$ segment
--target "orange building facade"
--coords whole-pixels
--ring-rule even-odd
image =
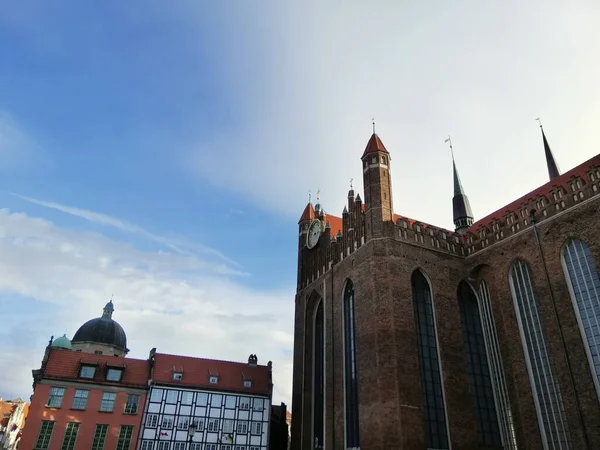
[[[122,450],[134,448],[138,437],[146,396],[149,364],[147,360],[126,359],[115,356],[89,354],[48,346],[43,360],[41,369],[34,371],[34,393],[32,397],[30,411],[19,447],[21,449],[35,450],[113,449]]]

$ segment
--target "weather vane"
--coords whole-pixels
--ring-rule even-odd
[[[353,189],[353,178],[350,178],[350,189]]]
[[[375,134],[375,119],[373,116],[372,120],[373,134]]]
[[[317,201],[318,203],[320,200],[320,194],[321,190],[319,188],[316,193]]]
[[[312,194],[311,195],[311,190],[308,191],[309,195],[309,204],[311,202]]]
[[[538,117],[534,120],[538,121],[540,128],[544,128],[542,126],[541,119]]]

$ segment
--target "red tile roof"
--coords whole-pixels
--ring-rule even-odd
[[[374,133],[369,140],[363,154],[363,157],[367,154],[375,152],[381,152],[388,153],[388,152],[383,143],[377,134]]]
[[[267,395],[271,395],[271,369],[267,366],[258,365],[253,367],[245,363],[215,360],[185,356],[155,353],[154,358],[153,381],[155,383],[174,385],[185,387],[213,389],[228,391],[244,392]],[[182,380],[178,381],[173,380],[173,371],[181,371],[183,375]],[[209,375],[218,375],[218,384],[209,384]],[[252,380],[252,385],[249,389],[243,386],[244,379]]]
[[[329,222],[331,229],[331,233],[330,235],[332,238],[336,236],[339,232],[343,232],[343,222],[342,218],[334,216],[327,214],[325,218],[325,222]]]
[[[313,220],[315,216],[315,212],[313,207],[311,203],[309,202],[305,208],[298,223],[300,223],[307,220]]]
[[[558,177],[550,181],[498,210],[474,223],[469,229],[470,233],[483,226],[489,226],[493,220],[501,220],[510,212],[516,212],[526,205],[529,200],[542,196],[550,196],[554,187],[562,186],[565,190],[569,191],[569,180],[573,177],[579,177],[586,181],[586,172],[592,167],[600,166],[600,153],[592,158]]]
[[[63,380],[76,380],[82,383],[100,383],[110,385],[123,385],[139,387],[146,387],[149,373],[149,361],[105,355],[93,355],[75,351],[52,348],[43,374],[42,378],[46,379]],[[93,364],[98,366],[94,380],[89,380],[78,378],[80,366],[83,364]],[[124,367],[122,379],[120,382],[110,382],[105,380],[105,369],[108,367]]]

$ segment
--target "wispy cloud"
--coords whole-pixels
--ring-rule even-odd
[[[199,259],[175,253],[144,252],[100,234],[64,229],[47,220],[2,209],[0,213],[0,304],[9,306],[2,313],[4,327],[0,328],[0,340],[11,344],[0,348],[0,364],[6,369],[0,379],[0,394],[27,396],[30,392],[30,370],[39,366],[44,346],[50,335],[61,335],[66,329],[69,338],[85,320],[98,316],[111,293],[115,294],[115,319],[126,329],[131,357],[145,358],[150,348],[155,347],[164,352],[243,361],[252,353],[258,354],[262,362],[273,361],[276,401],[291,401],[291,362],[293,311],[289,300],[293,297],[293,288],[275,291],[248,288],[227,277],[214,275],[211,267]],[[26,338],[12,339],[23,334]]]
[[[214,256],[227,263],[238,267],[242,267],[238,263],[227,257],[217,250],[197,243],[185,243],[175,239],[157,235],[148,231],[142,227],[127,221],[104,214],[84,209],[69,206],[25,196],[11,192],[12,196],[37,205],[52,209],[77,217],[81,218],[93,223],[111,227],[134,234],[164,246],[178,253],[185,255],[193,255],[195,251]],[[241,275],[246,275],[246,273],[237,271]]]
[[[0,111],[0,168],[10,168],[21,167],[32,162],[43,155],[44,151],[37,141],[28,133],[23,128],[11,115],[4,111]]]

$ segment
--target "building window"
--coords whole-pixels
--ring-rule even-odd
[[[148,413],[146,419],[146,427],[151,428],[156,428],[158,425],[159,415],[157,414],[152,414]]]
[[[510,272],[510,284],[524,352],[528,362],[527,367],[535,403],[542,438],[544,442],[544,447],[559,448],[570,448],[571,444],[570,432],[566,420],[560,388],[555,372],[554,364],[547,346],[545,326],[538,310],[538,302],[534,292],[531,280],[529,265],[522,261],[516,261],[512,266]]]
[[[484,337],[487,353],[491,378],[496,400],[498,420],[503,444],[505,449],[510,450],[517,450],[516,437],[514,428],[513,417],[508,395],[500,351],[493,314],[488,286],[485,281],[482,281],[479,288],[479,306]]]
[[[122,369],[117,369],[109,368],[107,372],[106,379],[108,381],[119,382],[121,381],[122,373]]]
[[[600,399],[600,278],[589,247],[580,240],[570,240],[565,247],[563,253],[563,259],[565,275],[569,283],[571,296],[582,336],[586,349],[587,356],[595,383],[597,393]]]
[[[251,425],[251,434],[258,435],[260,435],[262,431],[262,423],[260,422],[252,422]]]
[[[55,423],[54,421],[42,420],[41,426],[37,441],[34,450],[46,450],[48,449]]]
[[[163,394],[163,390],[161,389],[152,389],[152,391],[150,401],[155,402],[159,402],[162,400]]]
[[[218,382],[218,376],[210,376],[209,379],[209,383],[212,384],[217,384]]]
[[[173,450],[186,450],[186,443],[184,442],[176,442],[175,441]]]
[[[240,400],[240,409],[243,410],[249,410],[250,406],[250,399],[247,397],[241,397]]]
[[[254,398],[253,401],[253,410],[256,411],[263,411],[264,409],[264,400],[261,398]]]
[[[223,423],[223,432],[226,433],[233,433],[234,429],[234,421],[232,420],[225,419]]]
[[[243,385],[245,386],[243,387],[250,388],[252,385],[252,381],[250,380],[244,380]]]
[[[108,425],[104,424],[96,424],[91,450],[103,450],[105,443],[108,431]]]
[[[80,424],[81,423],[75,422],[68,422],[66,427],[65,434],[61,448],[61,450],[74,450]]]
[[[196,397],[196,405],[199,406],[206,406],[208,401],[208,394],[206,393],[198,393]]]
[[[200,443],[190,443],[189,450],[202,450],[202,444]]]
[[[216,444],[206,444],[206,450],[217,450],[217,448]]]
[[[127,397],[124,412],[124,414],[136,414],[138,410],[139,400],[140,396],[135,394],[128,394]]]
[[[133,432],[133,426],[129,425],[121,425],[119,435],[117,442],[116,450],[129,450],[132,436]]]
[[[246,421],[238,421],[237,428],[237,433],[240,434],[246,434],[247,432],[248,426],[248,422]]]
[[[102,396],[101,404],[100,407],[100,411],[103,412],[111,412],[113,411],[116,398],[116,393],[108,392],[104,392]]]
[[[193,402],[193,394],[192,392],[184,391],[182,394],[181,403],[185,405],[191,405]]]
[[[167,393],[166,399],[166,403],[170,403],[172,404],[177,403],[178,395],[178,391],[172,390],[168,390]]]
[[[82,366],[80,369],[79,377],[81,378],[88,379],[93,379],[95,375],[96,367],[94,366]]]
[[[173,372],[173,380],[177,381],[181,381],[183,377],[183,373],[181,372]]]
[[[153,450],[153,446],[154,442],[150,440],[143,440],[141,443],[141,450]]]
[[[228,408],[234,409],[236,405],[236,397],[231,395],[228,395],[226,396],[225,407]]]
[[[325,343],[324,338],[324,312],[323,301],[319,301],[314,319],[313,334],[313,429],[313,437],[312,442],[317,446],[324,447],[324,366],[325,358],[324,347]]]
[[[440,364],[439,359],[436,329],[433,305],[429,284],[422,272],[418,270],[413,273],[411,280],[412,284],[414,312],[420,362],[420,368],[425,427],[427,438],[428,448],[443,449],[448,449],[449,445],[445,413],[445,408]]]
[[[50,390],[49,398],[46,406],[53,408],[61,408],[63,399],[64,398],[65,388],[56,387],[52,387]]]
[[[222,403],[222,395],[220,394],[212,394],[211,397],[211,406],[216,406],[220,407]]]
[[[467,354],[469,383],[469,390],[474,400],[479,440],[479,444],[483,446],[502,446],[493,393],[492,384],[479,309],[476,297],[470,286],[463,280],[459,285],[458,292],[458,300],[461,317],[463,339]]]
[[[75,389],[74,397],[72,403],[71,409],[80,410],[85,410],[88,398],[89,392],[88,390]]]
[[[178,418],[177,429],[183,430],[187,430],[189,426],[189,417],[181,416]]]
[[[158,450],[169,450],[170,448],[170,442],[166,442],[162,441],[163,442],[158,442]]]
[[[197,433],[198,432],[203,432],[204,430],[204,419],[197,418],[193,418],[192,421],[193,424],[195,424]]]
[[[164,417],[163,415],[162,421],[161,428],[167,429],[171,429],[173,428],[174,416],[172,415],[165,415]]]
[[[343,311],[344,317],[343,321],[344,339],[344,360],[345,382],[345,419],[346,447],[353,448],[360,448],[359,437],[358,394],[358,383],[356,357],[356,335],[355,328],[356,326],[354,308],[354,287],[352,281],[347,280],[343,296]]]
[[[210,432],[217,432],[219,428],[219,419],[208,419],[207,430]]]

